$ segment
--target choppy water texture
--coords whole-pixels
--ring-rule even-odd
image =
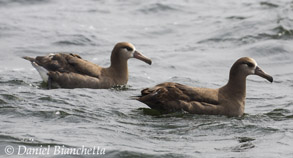
[[[75,148],[99,146],[106,149],[105,155],[98,157],[239,157],[283,157],[293,158],[293,89],[293,1],[287,0],[215,0],[194,0],[174,1],[152,0],[145,1],[129,0],[125,1],[117,0],[71,0],[67,1],[51,0],[0,0],[0,121],[0,156],[6,157],[5,148],[9,145],[15,148],[13,156],[20,145],[33,148],[62,146]],[[252,56],[264,70],[273,76],[276,81],[272,84],[256,76],[249,76],[247,83],[247,97],[244,117],[238,118],[230,118],[223,116],[208,116],[179,113],[159,116],[146,113],[147,106],[128,98],[139,94],[141,89],[166,81],[172,81],[194,86],[216,88],[226,83],[230,66],[241,56]],[[127,88],[105,90],[83,89],[59,89],[47,90],[41,86],[41,79],[29,62],[23,60],[20,56],[37,56],[59,51],[79,53],[83,58],[103,66],[108,66],[110,53],[115,43],[121,41],[127,41],[133,43],[139,51],[153,59],[153,65],[150,66],[140,61],[131,59],[129,65],[130,76]],[[51,153],[45,157],[89,157],[87,156],[57,155]],[[44,157],[39,155],[32,155],[28,157]]]

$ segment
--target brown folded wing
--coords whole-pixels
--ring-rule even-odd
[[[146,104],[150,107],[154,109],[158,110],[164,113],[167,113],[182,110],[192,113],[202,113],[207,112],[212,113],[217,111],[217,105],[219,104],[218,97],[216,93],[211,93],[209,90],[198,88],[189,87],[178,83],[174,83],[166,82],[168,83],[163,83],[156,86],[152,88],[147,88],[141,91],[142,95],[138,100]]]
[[[67,73],[71,72],[79,74],[86,75],[98,78],[100,74],[100,71],[101,67],[85,60],[84,60],[79,56],[75,54],[70,54],[58,53],[58,54],[46,56],[39,56],[35,58],[35,62],[49,71],[51,71],[63,73]]]

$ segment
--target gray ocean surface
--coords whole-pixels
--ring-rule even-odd
[[[293,158],[293,0],[176,0],[172,1],[162,0],[150,0],[146,1],[126,0],[0,0],[0,157],[102,157],[145,158],[154,157],[161,158],[202,157],[206,158],[217,157],[224,158],[231,157],[254,158]],[[147,106],[129,98],[140,94],[140,90],[166,81],[177,82],[191,86],[217,88],[226,84],[231,66],[239,57],[249,56],[255,59],[265,71],[274,77],[274,82],[270,83],[264,79],[257,76],[248,76],[247,81],[247,97],[244,117],[209,116],[180,113],[161,115],[148,114]],[[133,43],[138,51],[153,59],[153,65],[150,66],[138,60],[129,59],[129,81],[127,87],[104,90],[88,89],[57,89],[47,90],[42,84],[40,76],[28,61],[22,60],[22,56],[35,56],[58,52],[71,52],[80,54],[84,59],[105,67],[109,66],[110,53],[114,45],[122,40]],[[67,149],[88,149],[99,148],[100,156],[92,153],[76,155],[65,153]],[[54,153],[55,148],[62,148],[64,153]],[[44,152],[33,153],[33,148]],[[44,150],[49,149],[49,154]]]

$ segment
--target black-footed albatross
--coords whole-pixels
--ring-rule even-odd
[[[168,113],[182,110],[194,114],[218,115],[235,116],[242,116],[244,112],[246,93],[246,77],[249,75],[257,75],[262,77],[266,79],[271,82],[273,82],[273,78],[262,70],[257,64],[255,60],[249,57],[242,57],[236,61],[233,65],[230,70],[230,74],[228,83],[224,86],[220,88],[216,89],[200,88],[195,87],[191,87],[177,83],[168,82],[159,84],[154,87],[150,88],[143,89],[141,92],[141,96],[137,96],[137,100],[146,104],[151,108],[159,111],[162,113]]]
[[[126,42],[121,42],[116,44],[112,51],[111,58],[111,64],[109,67],[105,68],[99,66],[83,59],[79,55],[73,54],[57,53],[59,54],[51,54],[47,56],[39,56],[35,58],[27,57],[22,57],[25,59],[31,61],[32,65],[36,68],[43,80],[48,83],[48,88],[51,88],[51,84],[52,85],[63,88],[86,88],[105,89],[110,88],[117,85],[123,85],[127,84],[128,80],[128,66],[127,61],[131,58],[135,58],[143,61],[151,65],[152,61],[137,51],[134,46],[130,43]]]

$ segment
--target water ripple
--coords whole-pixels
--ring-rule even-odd
[[[168,4],[158,3],[152,3],[154,4],[150,4],[146,6],[143,6],[143,8],[138,10],[145,14],[152,14],[162,12],[178,11],[176,10],[178,9]]]
[[[60,37],[61,39],[64,38],[66,39],[62,40],[61,40],[53,43],[53,44],[62,46],[63,45],[69,45],[84,46],[89,45],[94,46],[98,45],[90,38],[85,36],[86,35],[64,35]]]
[[[260,5],[269,7],[270,8],[278,8],[279,6],[279,5],[269,2],[260,2]]]
[[[280,121],[289,120],[293,118],[293,115],[291,111],[287,109],[284,109],[279,108],[275,109],[272,111],[265,114],[267,116],[272,119],[276,121]]]
[[[40,4],[47,3],[51,0],[7,0],[9,1],[5,0],[0,0],[0,5],[1,7],[4,6],[18,5],[23,6],[21,5],[25,5]]]

